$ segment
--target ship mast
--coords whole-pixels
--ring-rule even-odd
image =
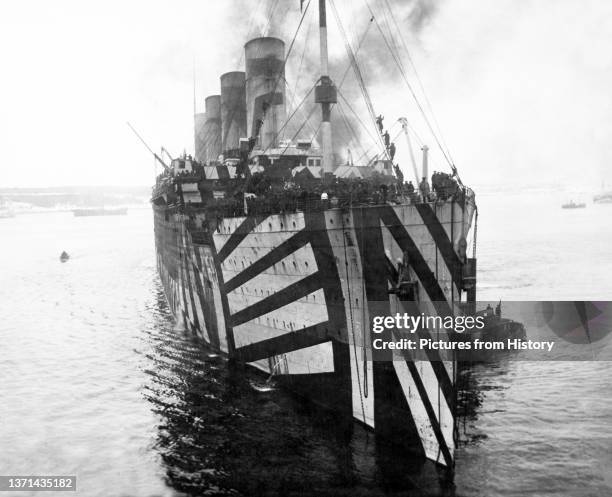
[[[337,95],[336,88],[333,84],[329,76],[327,34],[326,7],[326,0],[319,0],[320,53],[321,75],[319,83],[315,90],[315,102],[321,104],[322,114],[321,134],[323,175],[324,179],[329,179],[333,172],[333,154],[331,120],[331,105],[337,103]]]

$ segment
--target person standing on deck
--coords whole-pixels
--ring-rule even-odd
[[[428,199],[430,191],[430,187],[426,177],[423,177],[421,183],[420,182],[419,187],[423,200],[425,203]]]

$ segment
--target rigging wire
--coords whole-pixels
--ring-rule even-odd
[[[299,65],[297,71],[297,75],[293,93],[296,94],[298,89],[298,85],[302,74],[302,69],[305,58],[305,56],[308,46],[308,42],[310,35],[313,23],[309,22],[307,30],[305,36],[303,49]]]
[[[268,35],[270,27],[272,22],[274,11],[275,11],[277,6],[278,6],[279,0],[275,0],[268,12],[268,13],[267,17],[268,21],[262,32],[262,35]]]
[[[329,0],[337,24],[341,35],[354,72],[371,119],[373,127],[376,127],[376,117],[372,102],[361,71],[354,52],[351,46],[345,31],[337,9],[333,0]],[[381,145],[385,151],[384,153],[388,156],[388,153],[385,148],[381,136],[377,133]]]
[[[401,62],[398,58],[391,45],[372,9],[368,1],[369,0],[364,0],[365,3],[370,13],[374,18],[378,29],[393,59],[417,106],[425,122],[437,145],[445,159],[453,170],[456,170],[454,165],[446,152],[431,123],[413,88],[408,79]]]
[[[263,156],[271,147],[276,141],[280,135],[295,115],[300,109],[310,95],[316,87],[316,82],[304,96],[301,101],[291,115],[287,118],[283,124],[279,129],[271,142],[262,153]],[[309,121],[310,115],[303,123],[300,127],[300,132]],[[292,140],[295,139],[296,134]],[[287,146],[285,150],[288,148]]]
[[[300,133],[310,119],[315,110],[316,110],[317,106],[313,106],[311,110],[308,115],[307,120],[303,122],[299,129],[298,129],[289,142],[285,147],[279,156],[283,156],[291,144]],[[320,123],[318,128],[317,129],[317,133],[320,127]]]
[[[403,131],[401,130],[390,140],[394,142],[395,142]],[[376,147],[376,144],[375,144],[369,148],[366,152],[366,157],[369,156],[369,155],[372,150],[372,149]],[[374,158],[370,159],[368,163],[368,164],[372,162],[377,156],[374,156]],[[363,155],[359,157],[358,162],[362,160],[360,159],[363,159],[364,155]]]
[[[406,53],[406,57],[414,74],[420,89],[426,105],[431,115],[433,123],[434,123],[440,136],[441,141],[444,146],[451,161],[454,165],[454,161],[439,124],[433,109],[433,107],[428,97],[423,84],[410,53],[407,43],[401,29],[400,29],[396,18],[393,14],[392,9],[389,3],[389,0],[384,0],[385,4],[401,41],[401,45]]]
[[[338,90],[338,94],[341,98],[345,104],[358,121],[369,136],[375,144],[377,142],[376,138],[372,136],[371,130],[370,130],[359,116],[346,98],[343,93]]]
[[[306,15],[310,2],[309,1],[303,13],[284,61],[284,67],[286,64]],[[355,57],[361,48],[375,19],[371,18],[363,34],[360,39],[355,53]],[[301,69],[305,57],[306,49],[308,45],[307,40],[310,33],[311,24],[309,24],[309,28],[306,35],[306,40],[300,62],[298,73],[298,80],[301,73]],[[337,88],[339,92],[345,82],[349,72],[353,66],[350,61],[345,70],[340,83]],[[373,140],[375,141],[369,129],[365,126],[360,118],[348,103],[347,104],[353,113]],[[274,142],[277,140],[280,133],[286,126],[295,114],[295,110],[285,122],[275,137]],[[310,89],[296,109],[296,112],[302,106],[305,100],[312,91],[318,82]],[[310,139],[313,140],[317,136],[320,128],[320,123]],[[311,112],[309,118],[304,121],[312,131],[313,127],[310,123]],[[274,93],[280,80],[280,74],[273,88]],[[292,100],[295,100],[296,94],[294,91]],[[295,88],[297,89],[297,80]],[[268,150],[269,146],[264,152]],[[296,134],[293,139],[298,135]],[[300,129],[304,127],[303,125]]]
[[[247,38],[252,38],[251,31],[253,28],[255,23],[255,19],[258,15],[258,13],[261,9],[263,0],[259,0],[255,8],[252,12],[247,25]],[[245,55],[245,52],[242,48],[240,51],[240,56],[239,61],[237,67],[241,67],[243,63]]]
[[[304,102],[305,96],[296,107],[295,103],[298,96],[296,93],[293,93],[289,90],[288,83],[285,78],[285,80],[287,91],[290,95],[291,101],[290,107],[292,115],[296,111],[300,113],[300,117],[303,119],[305,115],[303,106],[301,106]],[[314,130],[312,124],[308,123],[307,125],[311,131]],[[312,90],[314,86],[309,90],[309,94]],[[289,121],[290,117],[286,120]]]
[[[354,141],[360,149],[362,153],[366,153],[360,141],[358,136],[350,122],[343,107],[338,103],[338,108],[339,112],[344,124],[354,140]]]

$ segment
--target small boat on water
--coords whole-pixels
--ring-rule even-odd
[[[476,312],[477,316],[482,316],[484,321],[484,327],[479,334],[471,334],[475,338],[479,338],[484,341],[494,341],[510,339],[526,339],[526,332],[523,324],[508,318],[502,317],[502,309],[500,300],[494,311],[490,304],[486,309]]]
[[[483,309],[476,312],[474,316],[482,318],[484,325],[481,329],[474,329],[455,338],[463,340],[467,337],[473,343],[477,340],[484,342],[506,342],[507,340],[516,339],[520,341],[526,340],[527,336],[524,324],[502,316],[502,303],[501,301],[496,305],[495,309],[490,305]],[[487,362],[491,360],[495,360],[500,356],[501,349],[489,349],[485,348],[479,349],[460,350],[457,355],[458,361],[471,362]]]
[[[73,213],[75,217],[100,216],[108,216],[127,215],[127,208],[115,208],[111,209],[103,208],[84,208],[82,209],[74,209]]]
[[[569,202],[564,204],[563,203],[561,207],[564,209],[574,209],[585,208],[587,204],[583,203],[577,203],[573,201],[571,201]]]
[[[63,264],[64,263],[68,261],[70,257],[68,253],[64,251],[63,251],[60,256],[60,260]]]

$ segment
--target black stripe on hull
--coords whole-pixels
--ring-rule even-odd
[[[429,418],[441,451],[446,463],[449,468],[453,468],[453,459],[441,429],[434,410],[422,381],[415,365],[413,361],[406,361],[411,374]]]
[[[393,365],[391,351],[384,351],[372,365],[374,392],[374,425],[377,436],[402,446],[414,448],[417,453],[424,457],[425,453],[416,425]],[[358,208],[353,210],[353,218],[362,261],[363,273],[368,301],[377,303],[377,309],[369,309],[370,314],[389,314],[390,309],[388,289],[389,259],[379,255],[385,253],[378,210],[370,208]],[[391,341],[391,331],[386,330],[375,336],[385,341]]]
[[[441,355],[439,351],[427,348],[425,350],[427,358],[431,365],[436,376],[438,383],[449,408],[454,412],[455,394],[453,384],[445,366],[442,361]],[[408,315],[417,316],[421,314],[417,304],[414,302],[401,302],[402,308]],[[417,332],[418,338],[429,339],[434,339],[428,329],[419,329]],[[409,359],[410,355],[409,351],[404,350],[402,354]],[[406,338],[397,335],[397,339]]]
[[[284,354],[330,341],[329,330],[329,323],[323,323],[268,339],[241,347],[236,349],[236,358],[244,362],[251,362],[271,357],[277,355]]]
[[[231,315],[231,326],[234,327],[245,323],[263,315],[278,309],[308,295],[321,287],[321,277],[319,271],[306,277],[263,299]]]
[[[334,395],[337,410],[349,419],[353,417],[352,396],[352,386],[347,324],[341,282],[334,254],[327,231],[325,220],[325,212],[305,212],[304,216],[305,220],[305,231],[310,232],[310,241],[320,277],[320,282],[324,293],[331,334],[334,338],[332,342],[334,366],[334,374],[332,383],[330,387],[331,391],[327,391],[327,385],[321,385],[322,391],[314,395],[326,402],[325,396]],[[319,375],[313,375],[319,383]]]
[[[451,314],[451,309],[435,275],[431,270],[418,248],[402,224],[395,211],[390,207],[385,206],[380,208],[376,209],[380,214],[380,218],[383,222],[399,246],[401,250],[408,253],[410,264],[432,302],[436,308],[437,313],[443,317]]]
[[[215,267],[215,272],[217,276],[217,282],[220,292],[225,325],[225,330],[228,347],[228,353],[231,358],[235,351],[235,341],[232,326],[229,318],[230,314],[228,301],[226,292],[224,290],[224,280],[221,268],[221,262],[214,243],[213,236],[209,231],[208,234],[208,244],[210,248]]]
[[[317,272],[307,276],[283,289],[231,315],[226,309],[225,316],[230,328],[243,324],[291,303],[317,290],[323,290],[327,308],[328,322],[305,330],[301,330],[236,349],[232,355],[242,361],[249,362],[332,341],[334,372],[308,375],[280,375],[278,380],[290,384],[297,392],[310,398],[316,403],[324,405],[334,398],[334,408],[352,419],[352,400],[350,356],[347,338],[347,327],[341,283],[336,262],[328,235],[323,212],[304,212],[305,228],[264,256],[242,272],[223,285],[225,301],[227,303],[227,293],[246,283],[272,265],[310,242],[317,267]],[[215,259],[220,280],[223,276],[219,268],[222,261],[230,255],[256,226],[266,218],[246,218],[221,249]]]
[[[200,325],[196,308],[195,301],[193,293],[193,286],[191,282],[191,270],[193,266],[192,259],[190,255],[190,249],[189,245],[185,239],[185,274],[189,297],[189,304],[190,302],[193,318],[193,324],[197,330],[200,328]]]
[[[452,241],[449,238],[445,230],[431,206],[427,204],[416,204],[416,208],[442,256],[455,284],[461,280],[461,269],[462,265],[460,260],[454,249]],[[451,209],[454,208],[455,203],[451,203]]]
[[[210,345],[218,350],[220,347],[220,340],[214,298],[211,294],[206,298],[205,292],[200,278],[196,277],[195,281],[197,293],[197,297],[204,316],[205,324],[208,334],[210,342]],[[196,270],[200,272],[197,274],[204,274],[201,260],[198,249],[194,247],[194,253],[196,261]]]
[[[376,313],[389,312],[389,304],[388,285],[397,281],[397,271],[388,257],[379,257],[385,253],[380,224],[381,218],[402,250],[408,251],[411,265],[430,297],[435,296],[443,309],[448,312],[449,307],[445,297],[438,283],[423,257],[392,208],[386,206],[376,209],[354,209],[355,229],[359,243],[368,300],[377,303]],[[410,446],[419,447],[424,457],[425,452],[409,406],[407,402],[389,353],[388,362],[382,357],[373,363],[375,400],[374,409],[376,432],[383,437],[402,441]],[[415,384],[420,387],[419,392],[447,465],[452,466],[452,456],[445,441],[436,416],[414,362],[407,360],[408,367]],[[444,396],[452,410],[454,403],[454,388],[438,352],[434,351],[428,356]],[[384,340],[391,340],[390,332],[384,332],[375,336]],[[421,336],[428,337],[430,332],[426,331]],[[412,310],[418,315],[418,307]]]
[[[234,277],[225,284],[225,291],[228,293],[236,289],[278,262],[305,245],[309,242],[309,234],[305,231],[300,231],[290,238],[259,259],[254,263]]]
[[[232,233],[227,241],[219,251],[217,255],[219,263],[223,263],[226,258],[233,252],[249,233],[262,221],[267,217],[264,216],[252,216],[246,218],[236,230]]]
[[[431,364],[449,407],[453,413],[456,398],[453,384],[443,363],[439,351],[427,348],[426,353],[427,357]],[[388,282],[395,286],[398,276],[397,271],[393,266],[390,260],[387,257]],[[411,315],[417,316],[421,314],[415,302],[402,302],[404,307],[408,305],[408,309],[403,309]],[[419,338],[433,339],[428,329],[422,329],[417,332]],[[416,306],[411,312],[410,305]]]
[[[185,308],[182,308],[183,318],[185,323],[190,323],[188,310],[187,309],[188,303],[186,291],[186,279],[183,270],[183,261],[184,255],[183,244],[179,248],[179,262],[178,266],[179,278],[179,282],[177,282],[180,286],[180,290],[182,294],[182,298],[181,303]]]

